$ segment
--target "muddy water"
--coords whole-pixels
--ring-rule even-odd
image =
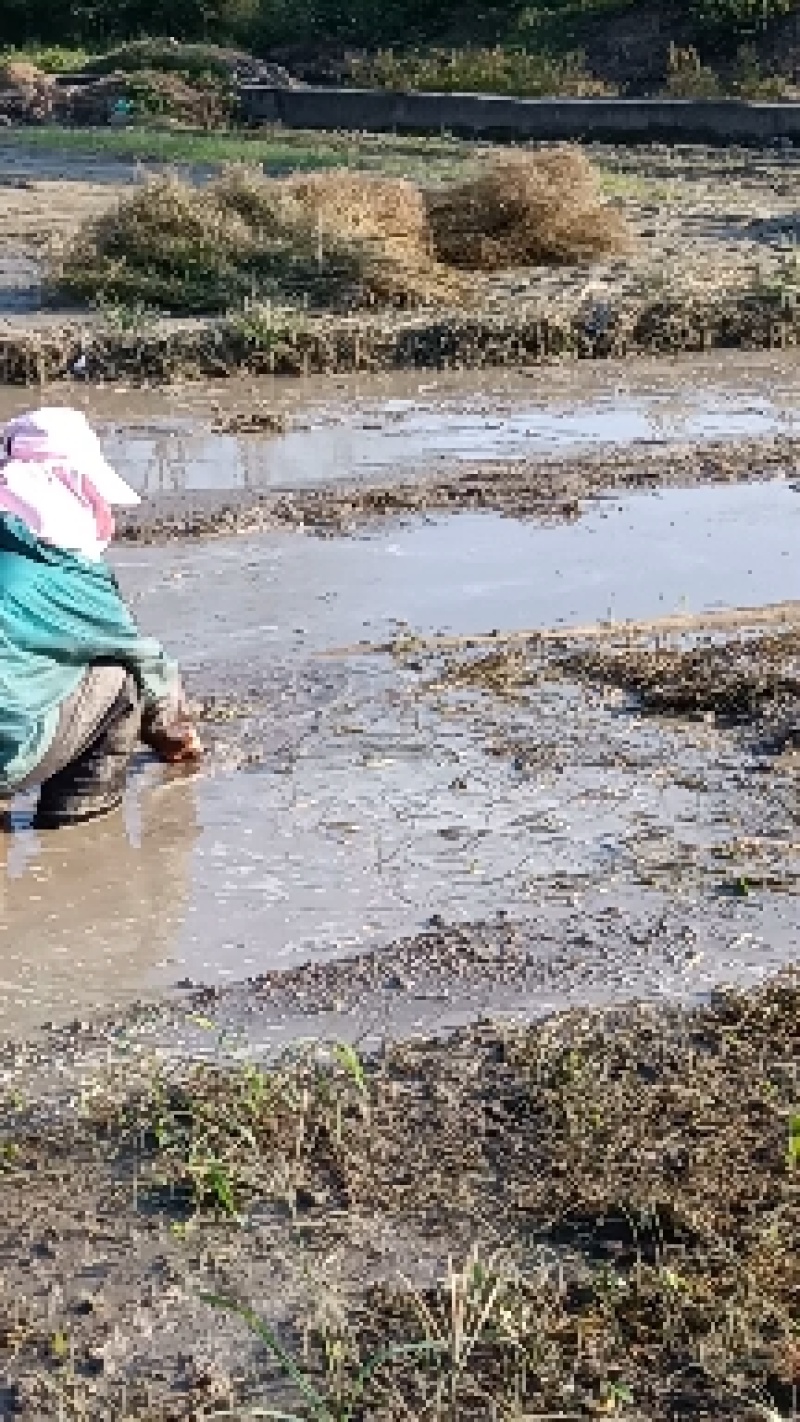
[[[576,527],[535,527],[485,514],[422,522],[367,538],[326,542],[285,534],[115,554],[116,568],[144,628],[157,630],[183,661],[193,691],[230,697],[232,716],[208,727],[214,750],[200,775],[169,778],[143,761],[122,819],[40,840],[28,826],[29,805],[19,805],[7,852],[0,972],[0,1022],[8,1031],[75,1016],[185,981],[227,983],[275,967],[345,955],[420,929],[432,913],[457,922],[502,912],[537,916],[551,937],[597,912],[661,914],[678,900],[685,913],[702,901],[704,947],[670,944],[667,959],[638,965],[622,942],[584,991],[631,994],[654,982],[663,991],[695,990],[730,972],[746,978],[796,952],[797,917],[791,893],[767,893],[744,907],[715,898],[721,849],[742,835],[787,835],[787,802],[747,771],[722,736],[622,718],[594,695],[560,685],[542,693],[534,711],[521,715],[489,704],[459,713],[414,696],[414,679],[378,658],[330,659],[319,653],[396,629],[473,631],[644,616],[729,603],[751,605],[800,596],[795,554],[800,530],[800,496],[777,484],[643,495],[599,505]],[[518,738],[545,748],[537,773],[517,774],[513,755],[486,755],[491,746]],[[797,869],[790,857],[783,869],[789,886]],[[553,990],[568,1001],[574,981]],[[446,1012],[465,1011],[456,994]]]
[[[526,372],[424,373],[314,380],[235,379],[144,390],[59,385],[43,395],[45,401],[80,404],[99,425],[113,458],[126,478],[151,495],[179,490],[294,488],[340,481],[396,479],[465,461],[512,460],[638,445],[644,450],[655,446],[797,434],[800,403],[800,356],[792,352],[725,353],[725,358],[669,358],[650,362],[561,364]],[[0,389],[0,419],[33,403],[31,392]],[[246,432],[256,422],[272,415],[287,426],[285,433]]]
[[[298,413],[288,431],[271,435],[208,433],[187,421],[108,432],[108,447],[121,472],[142,492],[227,488],[250,489],[303,487],[347,481],[392,479],[465,461],[517,460],[634,445],[646,446],[797,434],[800,428],[796,402],[777,391],[735,391],[712,385],[699,390],[685,390],[680,398],[653,391],[614,390],[577,404],[518,392],[504,399],[436,391],[341,408],[335,403]]]

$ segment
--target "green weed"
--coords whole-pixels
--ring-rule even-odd
[[[396,52],[390,49],[352,59],[349,65],[349,79],[363,87],[440,92],[481,92],[527,97],[540,97],[559,94],[583,97],[617,92],[612,87],[601,82],[586,69],[584,56],[580,53],[555,56],[547,53],[498,46],[491,48],[429,49],[417,51]]]

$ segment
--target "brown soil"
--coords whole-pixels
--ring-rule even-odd
[[[260,1405],[315,1416],[267,1346],[232,1311],[203,1303],[210,1294],[256,1310],[334,1415],[362,1418],[484,1418],[489,1408],[592,1418],[620,1405],[640,1419],[752,1419],[790,1406],[795,1370],[796,1253],[787,1244],[798,1227],[796,1082],[798,985],[791,976],[749,996],[724,995],[697,1013],[636,1008],[620,1014],[571,1014],[527,1029],[480,1027],[449,1039],[397,1046],[375,1062],[324,1051],[263,1069],[170,1066],[137,1053],[104,1070],[83,1071],[80,1098],[55,1088],[27,1097],[32,1068],[21,1060],[3,1109],[5,1406],[9,1414],[31,1419],[116,1415],[164,1422]],[[488,952],[498,935],[476,929]],[[374,1359],[362,1392],[357,1376]]]

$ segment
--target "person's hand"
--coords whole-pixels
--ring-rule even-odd
[[[155,722],[142,726],[141,739],[160,759],[170,764],[177,764],[195,761],[203,756],[203,747],[195,726],[188,719],[165,725]]]

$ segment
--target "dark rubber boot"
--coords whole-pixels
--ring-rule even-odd
[[[122,803],[130,760],[139,738],[142,715],[142,705],[135,679],[129,675],[123,688],[94,733],[91,741],[76,758],[42,785],[35,820],[36,828],[57,828],[94,819],[118,809]]]

